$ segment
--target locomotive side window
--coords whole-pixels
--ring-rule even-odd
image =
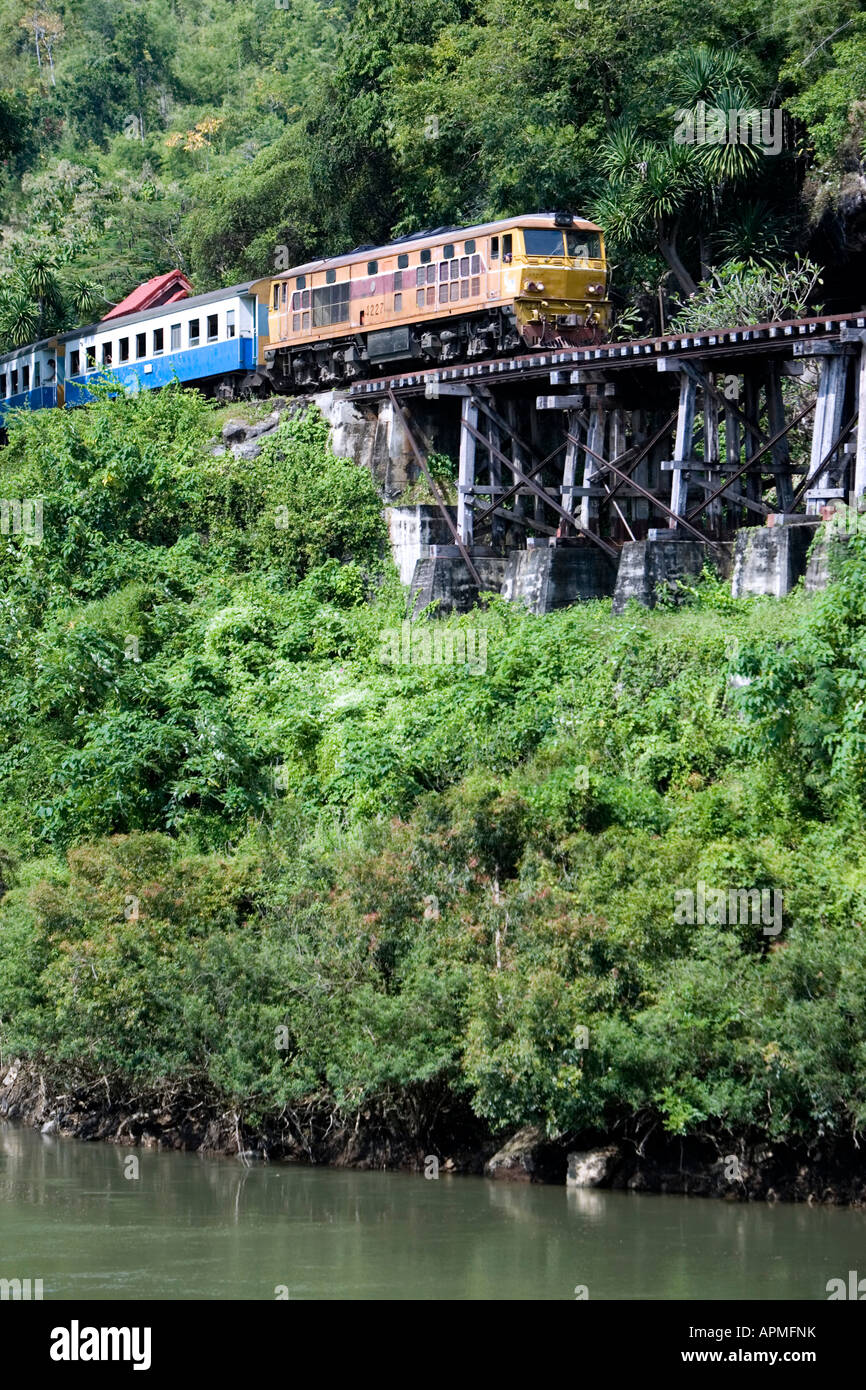
[[[197,318],[190,321],[188,327],[188,343],[190,347],[199,345],[200,329],[200,320]]]
[[[409,262],[409,257],[407,253],[400,253],[398,256],[398,267],[400,270],[408,268]]]

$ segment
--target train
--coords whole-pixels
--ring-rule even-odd
[[[362,246],[347,254],[300,265],[263,278],[196,296],[177,289],[179,271],[165,277],[172,292],[168,300],[134,312],[135,295],[98,323],[64,332],[0,355],[0,431],[12,410],[72,407],[90,401],[97,380],[130,393],[178,381],[220,399],[336,388],[362,377],[399,369],[400,364],[427,365],[603,341],[609,331],[611,312],[603,231],[593,223],[565,212],[531,214],[462,228],[446,227],[406,235],[382,246]]]

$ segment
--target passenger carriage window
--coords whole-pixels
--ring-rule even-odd
[[[41,365],[39,361],[37,361],[34,366],[34,387],[38,389],[41,385]]]
[[[431,248],[425,248],[420,251],[420,262],[425,265],[431,262]]]
[[[158,355],[162,354],[164,349],[164,329],[158,328],[153,330],[153,354]]]
[[[301,318],[300,313],[294,313],[292,317],[292,331],[296,333],[300,331],[300,324]]]
[[[449,270],[448,263],[443,260],[439,266],[439,281],[446,281],[449,277]]]
[[[27,392],[30,388],[30,369],[29,365],[24,365],[22,368],[22,391]]]
[[[464,277],[469,275],[470,264],[470,260],[468,256],[461,258],[460,265],[460,274]]]
[[[235,310],[226,310],[226,339],[232,339],[235,337]]]
[[[335,283],[336,279],[336,269],[327,269],[326,272],[326,284],[331,284]]]
[[[273,311],[277,311],[279,307],[280,297],[280,284],[274,284],[273,289]]]
[[[96,368],[96,350],[95,345],[93,346],[86,347],[85,354],[86,367],[88,371]]]
[[[70,375],[74,376],[79,374],[80,370],[80,350],[73,350],[70,354]]]
[[[17,369],[12,369],[10,374],[11,386],[11,396],[17,394],[18,390],[18,373]]]
[[[435,299],[436,291],[434,286],[432,286],[427,288],[426,293],[426,297],[427,307],[435,305]]]
[[[471,280],[471,298],[477,298],[480,294],[480,278],[476,277]]]
[[[398,268],[401,270],[407,268],[409,264],[409,258],[408,253],[400,253],[398,256]]]
[[[455,248],[454,244],[446,244],[443,248],[443,259],[449,260],[453,258],[455,253]]]
[[[453,281],[450,286],[450,299],[452,303],[460,298],[460,286],[459,281]]]
[[[297,288],[303,290],[306,286],[306,276],[302,275],[296,277],[295,283]],[[285,294],[284,296],[284,303],[285,301]]]
[[[367,262],[367,274],[370,276],[375,276],[378,272],[378,261],[373,261]]]
[[[394,278],[393,287],[395,291],[401,290],[403,286],[403,281],[402,272],[398,270],[394,274]]]
[[[7,379],[5,373],[0,373],[0,397],[5,397],[7,392]]]
[[[430,285],[435,284],[436,278],[436,267],[433,263],[427,266],[426,274],[427,284]]]
[[[416,291],[416,307],[421,308],[425,307],[425,291],[423,288]]]
[[[293,293],[291,301],[291,307],[293,311],[298,311],[301,306],[301,293],[297,291]]]
[[[427,273],[427,272],[423,266],[419,266],[416,270],[416,285],[424,285]]]
[[[448,292],[449,288],[447,283],[442,283],[439,287],[439,303],[448,303]]]
[[[102,366],[110,366],[112,363],[112,344],[109,342],[102,345]]]
[[[130,352],[130,341],[128,337],[119,339],[119,358],[120,362],[126,362],[129,360]]]
[[[481,264],[481,256],[476,254],[471,257],[471,273],[474,277],[480,274]]]
[[[393,307],[395,313],[402,311],[402,293],[396,293],[394,296],[394,302]]]
[[[305,309],[309,308],[311,303],[310,290],[303,290],[301,298],[302,308]]]
[[[490,249],[491,260],[498,259],[500,251],[499,244],[499,236],[495,236],[491,238]]]
[[[284,282],[282,286],[282,307],[284,311],[286,307],[288,290],[287,286],[287,282]]]
[[[460,261],[455,259],[450,262],[450,278],[454,280],[458,279],[460,274]]]
[[[170,332],[170,349],[172,352],[180,350],[181,346],[181,324],[171,325]]]
[[[309,311],[302,314],[302,331],[307,332],[310,330],[310,319],[311,317]]]
[[[190,321],[188,327],[188,346],[196,346],[199,344],[200,330],[200,322],[197,318]]]
[[[468,254],[474,253],[476,249],[476,243],[475,239],[469,239],[464,244],[464,251]]]
[[[461,279],[460,284],[460,295],[461,299],[469,299],[469,279]]]
[[[206,325],[207,329],[207,339],[209,342],[217,339],[218,335],[218,314],[207,315]]]
[[[138,333],[136,336],[136,357],[140,359],[146,356],[146,333]]]

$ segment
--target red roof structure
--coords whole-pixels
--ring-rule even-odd
[[[148,309],[165,305],[187,298],[192,292],[192,285],[183,272],[177,269],[151,279],[140,286],[109,311],[104,317],[103,321],[142,312]]]

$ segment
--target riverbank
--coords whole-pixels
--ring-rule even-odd
[[[250,1125],[216,1096],[181,1087],[133,1095],[118,1093],[104,1078],[60,1091],[47,1084],[45,1073],[16,1059],[0,1078],[0,1119],[13,1120],[50,1135],[131,1147],[234,1157],[247,1163],[277,1162],[369,1170],[428,1172],[435,1157],[435,1172],[481,1175],[496,1181],[710,1197],[730,1201],[866,1206],[866,1170],[855,1145],[800,1146],[648,1136],[642,1144],[621,1136],[573,1135],[550,1140],[530,1125],[508,1136],[496,1136],[467,1108],[449,1096],[401,1096],[346,1117],[315,1104]]]

